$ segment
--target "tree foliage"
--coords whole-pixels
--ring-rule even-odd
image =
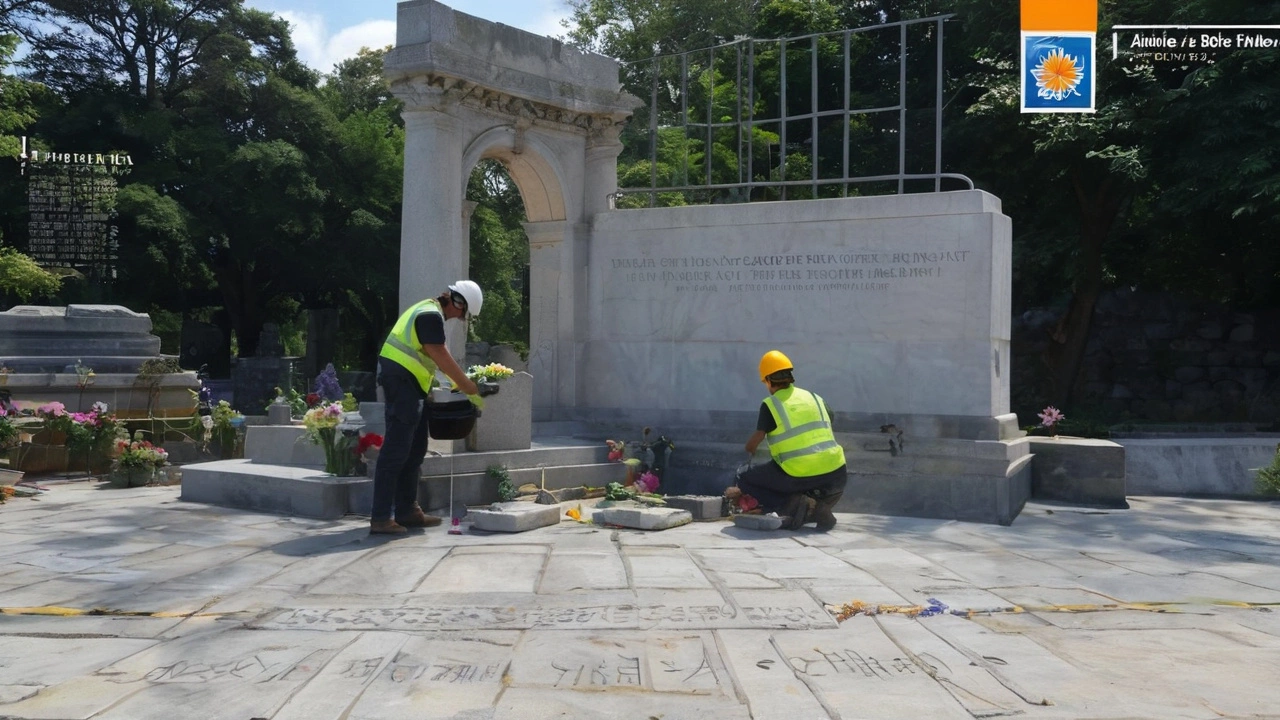
[[[1127,286],[1189,294],[1240,307],[1275,307],[1280,299],[1280,243],[1276,242],[1280,197],[1280,121],[1274,111],[1280,101],[1276,54],[1267,50],[1238,50],[1203,65],[1111,61],[1099,50],[1098,111],[1087,115],[1030,115],[1020,113],[1018,99],[1019,6],[1015,3],[967,0],[942,3],[931,0],[771,0],[742,6],[734,21],[758,38],[793,37],[835,29],[956,13],[946,25],[943,145],[945,170],[964,173],[1001,198],[1005,212],[1014,218],[1014,309],[1053,304],[1062,310],[1046,361],[1051,381],[1044,394],[1059,407],[1069,406],[1100,294],[1109,287]],[[706,120],[684,113],[714,84],[717,98],[734,96],[734,87],[720,87],[729,74],[691,60],[693,83],[685,90],[659,83],[655,163],[649,159],[647,126],[626,131],[629,144],[620,163],[620,186],[678,185],[734,143],[714,136],[710,144],[682,126]],[[645,59],[655,53],[697,50],[707,37],[680,32],[677,13],[661,3],[630,0],[579,0],[569,38],[628,62],[627,89],[643,98],[651,97],[654,78]],[[1251,23],[1280,22],[1280,6],[1232,0],[1101,0],[1100,40],[1105,43],[1112,24],[1229,24],[1247,16]],[[876,44],[851,43],[851,107],[895,105],[876,100],[897,91],[897,38],[874,31],[853,36]],[[849,164],[874,171],[896,156],[896,128],[877,127],[864,116],[848,129],[855,152]],[[787,128],[787,179],[808,177],[791,164],[840,156],[831,146],[847,131],[836,123],[811,138],[806,122]],[[908,139],[933,133],[925,116],[934,112],[932,67],[923,75],[908,67]],[[779,116],[781,92],[775,64],[759,64],[750,105],[755,118]],[[832,97],[842,79],[841,51],[818,43],[819,98]],[[751,158],[755,179],[775,178],[776,156],[756,157],[761,146],[782,141],[777,122],[756,127]],[[788,75],[788,115],[808,112],[808,73]],[[787,66],[807,67],[813,50],[805,41],[787,44]],[[928,58],[932,51],[908,31],[908,56]],[[933,162],[908,147],[908,173]],[[759,59],[781,56],[781,47],[757,43]],[[659,204],[686,202],[686,194],[660,193]],[[791,188],[787,198],[810,197],[804,189]],[[733,115],[716,107],[719,122]]]

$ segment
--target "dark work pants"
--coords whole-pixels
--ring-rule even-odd
[[[412,374],[392,361],[380,357],[379,381],[384,391],[386,428],[383,445],[379,453],[375,471],[371,520],[376,522],[391,519],[394,507],[395,516],[408,517],[416,501],[422,464],[427,450],[430,412],[425,394]]]
[[[771,460],[765,464],[754,466],[738,476],[737,485],[742,492],[753,497],[760,503],[761,511],[766,513],[782,511],[794,495],[811,491],[817,491],[823,495],[843,490],[847,481],[847,471],[844,465],[831,472],[809,477],[794,477],[788,474],[775,462]]]

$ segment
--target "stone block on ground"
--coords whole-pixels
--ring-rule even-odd
[[[487,509],[474,509],[469,512],[472,523],[472,528],[483,531],[512,533],[523,532],[560,523],[562,509],[557,505],[542,505],[530,503],[494,503]]]
[[[736,527],[754,530],[767,531],[771,531],[780,529],[782,525],[782,518],[776,515],[756,515],[740,514],[734,516],[733,521]]]
[[[665,508],[613,507],[595,510],[591,519],[598,525],[610,525],[645,530],[663,530],[690,523],[694,519],[688,510]]]
[[[1107,440],[1083,438],[1046,437],[1030,439],[1033,454],[1032,467],[1032,497],[1039,499],[1094,506],[1127,508],[1126,487],[1125,447]]]
[[[725,516],[725,502],[723,496],[699,495],[678,495],[664,497],[667,507],[689,511],[695,521],[715,520]]]

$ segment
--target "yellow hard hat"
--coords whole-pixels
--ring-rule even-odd
[[[770,350],[762,356],[759,365],[759,372],[761,381],[765,381],[768,376],[780,371],[793,369],[793,365],[789,358],[779,350]]]

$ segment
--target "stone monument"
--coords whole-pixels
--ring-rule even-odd
[[[160,353],[160,338],[152,334],[150,317],[116,305],[71,305],[64,307],[38,306],[17,306],[0,313],[0,384],[17,402],[62,402],[69,411],[87,411],[95,402],[102,401],[120,418],[177,417],[193,415],[195,404],[190,391],[200,387],[194,371],[139,375],[147,361],[165,359]]]
[[[977,191],[613,211],[620,126],[639,102],[620,89],[617,62],[455,11],[432,0],[399,3],[396,47],[386,58],[385,73],[405,107],[406,146],[400,301],[403,308],[466,273],[468,241],[462,192],[474,164],[487,157],[502,161],[524,198],[530,247],[530,359],[534,420],[574,421],[605,438],[655,425],[682,445],[681,457],[699,457],[690,446],[738,447],[753,428],[763,392],[754,368],[765,350],[780,348],[797,363],[797,382],[827,398],[849,457],[850,485],[840,509],[1010,523],[1030,495],[1030,453],[1009,410],[1011,224],[996,197]],[[729,471],[742,459],[726,452],[704,463],[705,470]]]

